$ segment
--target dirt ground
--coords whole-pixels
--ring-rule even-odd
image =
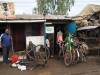
[[[81,63],[73,65],[69,67],[65,67],[64,62],[63,64],[63,60],[54,59],[50,59],[48,63],[45,67],[41,66],[39,66],[36,68],[31,70],[31,69],[25,71],[21,71],[16,68],[11,68],[9,63],[9,65],[5,65],[1,63],[0,64],[0,75],[100,75],[100,57],[88,57],[88,61],[85,63]]]

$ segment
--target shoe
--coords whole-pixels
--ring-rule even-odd
[[[3,62],[3,64],[9,64],[9,60],[8,62]]]

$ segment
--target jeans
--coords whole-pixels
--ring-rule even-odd
[[[10,47],[3,47],[3,63],[8,63],[9,53]]]

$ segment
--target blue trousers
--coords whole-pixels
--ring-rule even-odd
[[[10,48],[11,47],[3,47],[3,63],[8,63],[9,54]]]

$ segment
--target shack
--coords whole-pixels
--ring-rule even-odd
[[[35,36],[40,36],[44,38],[41,39],[45,38],[43,36],[45,36],[45,34],[49,35],[50,36],[51,36],[52,45],[51,43],[53,50],[54,48],[54,44],[56,41],[56,34],[59,28],[64,32],[65,32],[64,29],[68,22],[69,23],[71,20],[71,18],[66,18],[65,16],[57,15],[59,16],[51,15],[47,15],[46,14],[45,19],[43,15],[16,15],[16,17],[11,19],[12,18],[8,19],[10,18],[6,19],[1,19],[0,22],[0,34],[4,32],[5,28],[9,28],[10,29],[10,33],[12,37],[13,49],[16,51],[25,50],[26,48],[26,37]],[[44,27],[53,27],[53,33],[51,30],[50,33],[45,33],[45,29],[47,29]],[[44,42],[40,42],[38,43],[42,43]],[[39,40],[38,38],[37,41]]]

